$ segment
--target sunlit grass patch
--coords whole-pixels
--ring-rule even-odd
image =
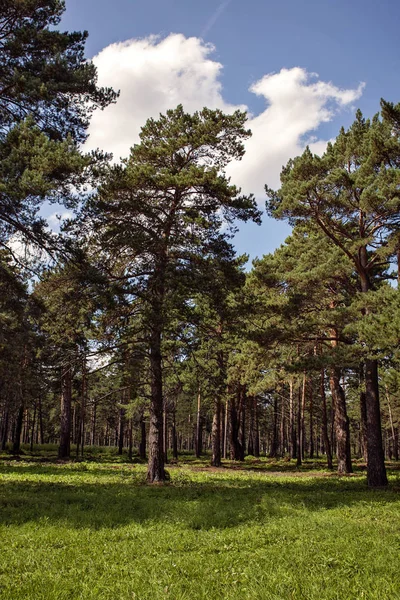
[[[1,462],[0,469],[1,550],[0,575],[0,597],[14,600],[90,599],[223,599],[387,599],[400,598],[398,559],[400,551],[400,501],[398,477],[393,471],[390,490],[369,491],[366,487],[364,474],[341,478],[321,471],[285,472],[277,466],[277,473],[272,472],[267,461],[264,469],[209,469],[205,464],[168,467],[172,480],[165,486],[145,485],[146,465],[117,462],[41,463],[28,460]]]

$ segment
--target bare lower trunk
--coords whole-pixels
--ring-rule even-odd
[[[365,361],[366,400],[367,418],[367,450],[368,454],[367,473],[368,486],[373,487],[382,487],[388,484],[385,465],[382,438],[381,421],[379,397],[378,372],[378,366],[377,361],[369,359]]]
[[[147,479],[149,483],[165,482],[163,442],[163,400],[162,377],[161,338],[161,332],[158,330],[153,330],[151,338],[150,359],[151,385],[150,417],[149,436],[149,453]]]
[[[5,451],[8,438],[9,417],[9,413],[7,409],[4,416],[4,419],[2,425],[2,430],[1,449]]]
[[[327,406],[326,402],[325,385],[325,379],[324,368],[321,371],[321,387],[320,387],[322,403],[322,433],[325,450],[327,457],[327,464],[329,469],[333,469],[332,454],[331,448],[328,431]]]
[[[212,466],[218,467],[221,466],[221,440],[220,435],[221,413],[221,403],[220,398],[216,397],[214,403],[214,412],[212,426],[212,460],[211,462]]]
[[[24,405],[21,405],[19,409],[17,418],[15,431],[14,434],[13,444],[13,448],[12,450],[14,454],[20,454],[21,435],[23,427],[24,409]]]
[[[332,368],[330,374],[330,385],[335,411],[335,430],[337,445],[338,473],[352,473],[350,439],[349,422],[344,391],[340,383],[340,369],[336,368]]]
[[[176,422],[176,408],[175,406],[173,412],[172,433],[172,444],[173,458],[178,461],[178,443],[177,439]]]
[[[128,440],[128,456],[129,460],[132,460],[133,454],[133,420],[131,417],[129,420]]]
[[[118,454],[121,455],[123,454],[124,440],[124,425],[125,413],[125,409],[121,408],[120,407],[119,414],[119,423],[118,444]],[[124,396],[123,398],[123,402],[125,400]]]
[[[58,457],[61,459],[70,458],[71,419],[72,386],[72,368],[70,364],[68,364],[62,368],[61,381],[61,412],[60,435],[60,442],[58,452]]]
[[[140,436],[139,451],[139,455],[141,459],[146,460],[146,425],[145,423],[143,413],[140,418]]]
[[[201,404],[201,391],[199,386],[197,398],[197,409],[196,432],[196,447],[195,449],[197,459],[201,456],[202,450],[202,427]]]

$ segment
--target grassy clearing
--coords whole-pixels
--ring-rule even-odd
[[[341,599],[394,600],[400,597],[399,555],[400,551],[400,480],[393,470],[389,490],[368,491],[361,473],[349,477],[326,476],[321,465],[305,465],[302,472],[295,471],[292,463],[259,462],[247,461],[242,469],[225,468],[217,471],[208,469],[205,461],[188,460],[183,466],[170,468],[171,482],[164,486],[145,486],[145,465],[120,463],[109,454],[107,460],[60,464],[26,457],[21,461],[0,460],[0,598],[16,600],[117,599],[188,599],[277,599],[326,600]]]

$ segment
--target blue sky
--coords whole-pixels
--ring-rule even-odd
[[[88,29],[87,57],[97,56],[100,83],[121,88],[121,105],[96,116],[90,131],[92,143],[114,151],[114,155],[126,155],[144,119],[182,101],[188,110],[195,110],[203,102],[229,110],[244,104],[252,115],[253,139],[245,162],[230,172],[232,179],[246,191],[254,192],[263,206],[262,182],[277,185],[280,168],[292,154],[300,151],[306,142],[313,142],[315,151],[323,150],[325,142],[336,135],[341,125],[347,126],[352,122],[355,108],[359,106],[367,117],[378,111],[380,97],[396,102],[400,100],[400,47],[399,41],[400,3],[393,0],[382,0],[378,3],[370,0],[290,0],[275,2],[256,0],[204,0],[197,2],[188,0],[66,0],[67,9],[60,27],[71,30]],[[271,251],[281,243],[288,231],[287,226],[265,218],[262,226],[243,225],[236,239],[237,251],[249,253],[252,258]],[[130,44],[120,45],[127,40],[137,40]],[[264,77],[275,72],[275,78]],[[110,44],[118,44],[105,51]]]

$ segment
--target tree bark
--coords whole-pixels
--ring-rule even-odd
[[[347,414],[346,401],[344,391],[340,383],[340,369],[333,367],[330,372],[330,387],[332,395],[332,399],[334,404],[335,422],[335,428],[337,447],[338,473],[352,473],[350,438],[349,421]]]
[[[15,454],[20,454],[21,436],[23,426],[24,410],[24,405],[21,405],[18,411],[17,419],[16,424],[14,435],[12,452]]]
[[[325,377],[324,368],[321,371],[321,381],[320,390],[322,402],[322,431],[323,439],[325,450],[327,457],[327,464],[329,469],[333,469],[332,454],[328,431],[328,426],[327,409],[325,389]]]
[[[196,448],[195,450],[197,459],[201,456],[202,450],[202,427],[201,404],[201,390],[199,385],[197,397],[197,409],[196,432]]]
[[[58,452],[58,457],[61,459],[70,458],[71,419],[72,387],[72,368],[69,363],[62,368],[61,379],[61,412],[60,435],[60,442]]]
[[[142,413],[140,417],[139,428],[140,426],[140,435],[139,452],[139,456],[142,460],[146,460],[146,426],[143,413]]]
[[[219,397],[216,397],[214,401],[214,412],[212,426],[212,460],[211,462],[212,466],[217,467],[221,466],[221,440],[220,435],[221,413],[221,401]]]
[[[157,328],[154,320],[160,319],[158,314],[153,321],[153,330],[151,334],[150,357],[151,389],[150,415],[149,438],[149,455],[148,462],[147,481],[150,483],[165,482],[163,438],[163,397],[162,374],[161,337],[161,329]]]
[[[365,362],[367,425],[367,451],[368,455],[367,470],[367,481],[369,487],[382,487],[388,485],[385,465],[382,439],[381,420],[379,396],[378,371],[378,364],[376,360],[367,359]]]

